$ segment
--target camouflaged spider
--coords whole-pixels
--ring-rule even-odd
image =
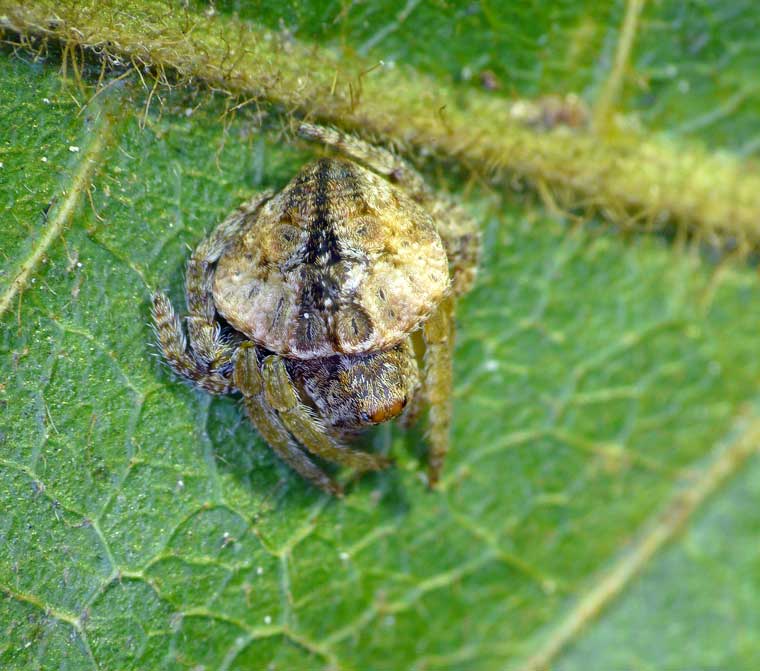
[[[241,392],[249,418],[272,449],[302,476],[330,494],[342,495],[342,489],[306,453],[363,471],[384,469],[390,463],[387,458],[348,448],[343,441],[363,428],[395,418],[406,409],[405,419],[410,422],[419,411],[420,385],[429,409],[428,483],[435,486],[449,445],[454,300],[473,284],[480,242],[474,222],[449,198],[437,198],[414,169],[391,153],[335,130],[304,123],[298,131],[303,137],[324,143],[351,159],[322,158],[304,167],[282,191],[260,193],[226,218],[192,254],[186,272],[188,346],[180,320],[165,293],[154,293],[152,311],[158,340],[165,359],[176,373],[212,394]],[[422,386],[415,352],[423,352]]]

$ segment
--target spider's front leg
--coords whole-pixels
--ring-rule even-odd
[[[270,355],[265,358],[262,364],[262,373],[267,401],[278,413],[282,421],[290,432],[309,452],[329,461],[353,468],[359,471],[380,470],[389,466],[390,462],[387,458],[348,448],[330,435],[323,423],[308,407],[301,402],[285,365],[284,359],[276,355]]]
[[[275,409],[271,407],[266,397],[264,383],[259,366],[256,348],[252,342],[246,342],[239,347],[235,355],[233,379],[236,387],[241,391],[248,416],[262,437],[282,460],[308,481],[327,493],[341,497],[343,493],[341,486],[335,482],[316,465],[309,458],[294,441]]]
[[[186,338],[180,321],[168,297],[159,290],[152,295],[152,315],[159,343],[164,357],[174,372],[211,393],[220,394],[228,393],[234,388],[231,379],[233,346],[222,335],[216,316],[212,293],[213,269],[226,248],[263,203],[272,196],[272,192],[265,192],[254,197],[219,224],[216,228],[196,249],[189,260],[186,275],[186,297],[189,314],[186,319],[188,334]]]

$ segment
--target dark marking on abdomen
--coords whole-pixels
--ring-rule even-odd
[[[304,249],[303,262],[320,267],[325,267],[338,262],[342,259],[339,243],[331,217],[331,190],[336,177],[344,179],[344,175],[331,175],[330,167],[336,164],[328,159],[321,159],[315,166],[315,183],[313,187],[313,219],[309,223],[309,233]]]

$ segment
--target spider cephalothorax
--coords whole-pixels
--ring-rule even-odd
[[[477,260],[478,240],[474,225],[452,201],[435,198],[415,171],[388,152],[327,128],[303,125],[300,134],[333,146],[354,160],[322,158],[304,167],[281,192],[259,194],[223,221],[192,255],[186,277],[188,347],[182,327],[167,297],[159,291],[153,297],[153,315],[163,355],[176,372],[211,393],[241,392],[250,418],[269,445],[300,474],[328,492],[340,493],[340,488],[306,453],[363,470],[375,470],[388,466],[388,459],[346,447],[344,440],[365,427],[398,417],[422,392],[430,407],[429,483],[436,483],[448,445],[450,417],[452,318],[454,297],[471,286]],[[421,336],[425,351],[421,374],[411,338]]]

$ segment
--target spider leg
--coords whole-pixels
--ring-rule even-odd
[[[216,312],[212,292],[214,264],[218,261],[228,246],[263,203],[273,195],[270,190],[256,195],[241,206],[218,225],[207,238],[200,243],[191,256],[187,266],[185,285],[188,313],[187,326],[190,345],[196,358],[203,362],[210,370],[226,369],[227,375],[231,365],[231,357],[236,347],[223,337],[216,319]]]
[[[188,349],[186,338],[179,319],[169,299],[163,292],[157,291],[152,295],[152,316],[155,330],[160,348],[165,359],[175,373],[211,393],[216,394],[222,394],[229,393],[232,389],[232,384],[229,378],[217,371],[209,369],[206,363],[198,358],[193,349]]]
[[[481,244],[481,237],[477,222],[458,202],[446,194],[442,194],[428,202],[427,207],[437,224],[439,234],[446,250],[452,282],[452,289],[455,296],[461,296],[469,291],[474,283],[480,258]]]
[[[292,435],[311,453],[330,461],[354,468],[360,471],[380,470],[390,465],[389,459],[348,448],[329,436],[320,419],[306,406],[300,400],[285,366],[284,360],[275,354],[265,358],[262,364],[262,374],[267,401],[278,413],[282,421]]]
[[[428,482],[431,487],[435,486],[439,478],[449,448],[452,407],[451,403],[452,385],[452,345],[453,341],[452,320],[454,301],[453,297],[447,297],[437,310],[423,325],[423,336],[426,346],[424,358],[423,381],[424,392],[429,406],[429,417],[428,438],[430,446],[428,457]]]
[[[422,202],[435,197],[420,174],[406,161],[384,148],[370,144],[354,136],[340,131],[334,128],[307,123],[302,123],[298,129],[298,134],[302,137],[309,140],[319,142],[364,165],[377,173],[385,176],[403,188],[415,201]]]
[[[229,393],[234,388],[230,378],[234,348],[223,336],[216,320],[212,294],[213,266],[229,243],[247,220],[265,200],[272,196],[270,191],[256,196],[224,220],[195,250],[188,264],[186,279],[187,306],[190,314],[186,319],[189,339],[186,337],[180,321],[168,297],[159,290],[152,295],[152,315],[159,344],[164,357],[175,373],[211,393],[220,394]]]
[[[416,424],[424,410],[426,401],[422,386],[422,380],[418,378],[415,384],[410,387],[408,401],[403,413],[398,417],[397,421],[400,426],[405,429],[409,429]],[[416,331],[409,336],[408,345],[416,361],[424,353],[425,345],[421,331]]]
[[[480,255],[480,234],[477,223],[452,197],[444,193],[437,193],[430,188],[418,171],[405,160],[384,148],[372,145],[358,138],[333,128],[304,123],[299,126],[298,133],[304,138],[322,143],[362,164],[400,186],[417,202],[427,209],[436,223],[448,257],[454,293],[459,296],[467,292],[473,284]]]
[[[280,458],[301,476],[322,490],[333,495],[342,496],[343,491],[340,485],[334,481],[315,464],[309,458],[296,444],[275,410],[269,404],[265,396],[263,379],[259,367],[255,345],[246,341],[236,352],[233,377],[235,385],[242,393],[247,414],[259,433]]]

